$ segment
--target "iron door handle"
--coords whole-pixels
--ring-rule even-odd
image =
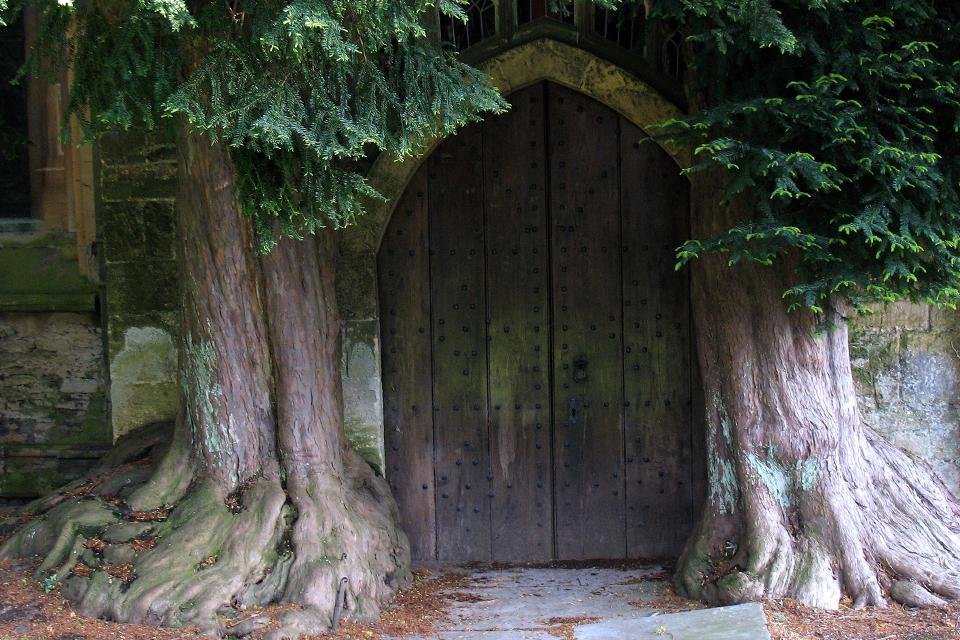
[[[576,382],[581,383],[586,381],[588,377],[588,373],[587,369],[588,363],[586,356],[577,356],[573,362],[573,380]]]

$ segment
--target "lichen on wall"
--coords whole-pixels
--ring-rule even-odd
[[[383,419],[382,406],[382,388],[379,355],[378,323],[375,319],[345,322],[342,370],[343,374],[344,418],[346,435],[355,450],[382,473],[384,468]]]
[[[865,421],[896,444],[928,461],[956,494],[960,496],[960,313],[902,302],[877,310],[875,314],[859,318],[853,324],[850,341],[851,359],[858,390],[860,408]]]
[[[113,434],[115,439],[141,426],[155,422],[172,421],[176,414],[178,398],[178,388],[176,383],[177,365],[177,351],[172,337],[166,330],[156,327],[129,327],[123,334],[122,346],[112,359],[110,365]]]

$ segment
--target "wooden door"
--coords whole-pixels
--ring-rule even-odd
[[[387,468],[416,560],[523,560],[652,557],[676,554],[692,525],[694,498],[689,325],[686,278],[673,270],[673,250],[687,235],[687,186],[673,162],[656,145],[639,143],[644,133],[611,110],[574,91],[544,83],[511,94],[511,112],[470,127],[442,143],[421,168],[398,203],[378,256]]]

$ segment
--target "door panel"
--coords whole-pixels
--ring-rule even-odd
[[[378,257],[378,284],[381,297],[386,303],[381,306],[382,362],[386,471],[399,506],[402,524],[411,541],[411,554],[414,559],[432,559],[436,556],[432,392],[429,272],[427,216],[427,171],[425,166],[415,175],[397,206],[387,230],[383,248]]]
[[[486,215],[489,371],[491,459],[494,495],[491,505],[492,554],[494,560],[543,560],[553,558],[552,481],[550,447],[550,419],[549,264],[547,247],[544,85],[536,85],[512,95],[511,117],[492,119],[483,130],[484,158],[497,158],[497,162],[485,168],[484,198]]]
[[[656,144],[639,142],[647,136],[634,125],[621,119],[621,210],[623,234],[624,384],[626,394],[625,415],[626,489],[628,554],[632,557],[658,558],[678,554],[692,526],[691,420],[689,399],[691,392],[687,272],[674,270],[676,248],[688,234],[686,215],[688,195],[687,183],[671,159]]]
[[[549,147],[551,186],[553,293],[554,428],[556,491],[556,544],[558,557],[571,559],[623,557],[626,549],[622,462],[623,450],[622,411],[623,397],[620,286],[618,165],[618,119],[615,113],[583,95],[564,88],[549,86]]]
[[[487,370],[486,353],[482,147],[480,126],[471,126],[441,144],[429,160],[430,287],[431,299],[435,449],[437,556],[439,560],[490,559],[490,492],[487,417]]]

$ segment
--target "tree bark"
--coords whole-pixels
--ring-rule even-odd
[[[225,634],[225,614],[280,601],[300,605],[285,611],[273,638],[321,632],[330,624],[341,579],[346,579],[346,616],[371,619],[399,587],[409,580],[409,545],[398,524],[399,513],[385,481],[352,450],[344,435],[340,370],[340,324],[334,292],[334,235],[328,231],[301,241],[285,239],[269,255],[257,256],[252,226],[239,209],[232,161],[226,148],[182,127],[179,133],[178,254],[181,269],[182,321],[180,353],[181,409],[169,443],[148,472],[131,464],[105,469],[51,500],[39,501],[32,511],[41,516],[21,528],[0,550],[0,557],[42,555],[40,577],[63,582],[64,592],[84,614],[119,621],[177,626],[196,625],[209,634]],[[143,453],[133,445],[122,463]],[[92,538],[107,544],[96,550],[89,549]]]
[[[960,596],[960,510],[954,497],[926,464],[891,445],[861,421],[852,377],[845,321],[835,309],[822,327],[810,312],[787,313],[781,294],[791,284],[790,259],[781,259],[775,268],[743,263],[729,268],[723,255],[709,255],[694,263],[692,301],[707,415],[708,497],[703,515],[678,564],[676,582],[679,592],[712,602],[733,603],[769,597],[788,597],[816,607],[835,608],[845,593],[858,605],[882,605],[896,580],[908,580],[913,588],[894,590],[894,594],[923,591],[953,598]],[[694,184],[693,237],[711,237],[737,222],[737,206],[715,204],[725,176],[713,173]]]

